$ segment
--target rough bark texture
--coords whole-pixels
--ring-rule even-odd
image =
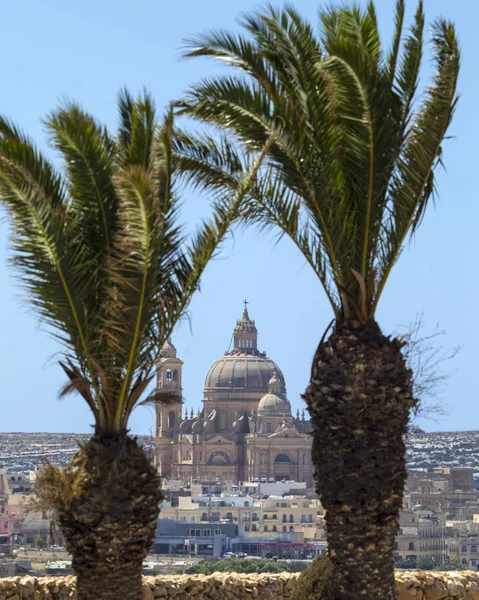
[[[144,451],[138,445],[136,440],[124,434],[116,435],[99,434],[92,437],[73,458],[68,470],[80,469],[79,489],[59,513],[59,524],[66,538],[66,546],[72,554],[72,565],[77,576],[77,586],[78,600],[142,600],[142,584],[141,579],[142,561],[151,549],[161,500],[160,480]]]
[[[340,581],[340,599],[392,600],[396,598],[393,557],[395,537],[398,531],[406,472],[404,439],[411,409],[416,405],[412,395],[411,372],[406,367],[401,351],[401,341],[384,337],[374,320],[363,324],[353,320],[345,320],[337,324],[330,338],[318,347],[314,359],[310,384],[305,395],[313,426],[313,443],[312,454],[315,471],[316,489],[326,512],[326,529],[329,552]]]

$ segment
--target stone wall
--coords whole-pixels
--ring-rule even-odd
[[[248,600],[252,598],[259,600],[285,600],[289,598],[298,574],[274,574],[254,575],[217,573],[210,576],[196,575],[184,575],[153,577],[145,577],[143,584],[143,600],[153,600],[157,598],[164,600],[234,600]],[[427,573],[399,572],[396,575],[400,600],[479,600],[479,574],[475,572],[465,572]],[[7,579],[0,579],[0,600],[63,600],[76,598],[74,577],[16,577]]]

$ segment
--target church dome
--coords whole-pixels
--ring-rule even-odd
[[[233,349],[213,364],[206,377],[205,386],[205,392],[224,389],[228,391],[235,390],[239,392],[248,391],[263,393],[268,392],[268,383],[275,373],[278,381],[278,392],[285,394],[286,390],[284,378],[280,370],[274,361],[267,357],[265,353],[259,351],[257,347],[257,331],[254,320],[250,319],[245,303],[245,308],[241,319],[237,321],[233,334]]]
[[[291,406],[288,400],[277,395],[276,394],[268,393],[260,400],[257,413],[259,417],[270,416],[282,416],[284,415],[291,416]]]
[[[167,341],[165,342],[160,351],[160,356],[166,358],[176,358],[177,354],[177,350],[175,346],[173,344],[171,340],[171,337],[168,337]]]
[[[268,383],[275,371],[280,382],[281,392],[285,393],[285,388],[284,377],[275,362],[267,357],[250,355],[239,353],[235,355],[226,355],[217,361],[210,369],[207,375],[205,383],[205,391],[222,388],[264,392],[268,391]]]
[[[281,387],[281,383],[276,370],[275,370],[268,383],[268,393],[264,396],[262,398],[259,403],[257,412],[258,416],[291,416],[291,406],[289,402],[286,398],[279,395],[282,392]]]

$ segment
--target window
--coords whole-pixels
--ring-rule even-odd
[[[290,526],[289,531],[292,532],[294,531],[294,527],[292,526]]]
[[[276,504],[276,507],[280,507],[280,503],[278,501]]]
[[[220,411],[218,415],[218,426],[219,430],[226,430],[227,426],[227,421],[226,414],[224,411]]]
[[[173,381],[177,381],[178,379],[178,374],[177,370],[174,370],[173,373]]]
[[[266,433],[271,433],[272,431],[272,424],[270,423],[266,423]]]
[[[291,463],[291,461],[288,455],[284,454],[281,454],[277,455],[274,462],[282,464]]]
[[[203,529],[203,536],[206,537],[210,537],[211,535],[211,529]]]
[[[301,523],[305,523],[306,521],[306,515],[302,514],[304,515],[301,515]]]
[[[233,514],[231,512],[227,512],[225,518],[228,520],[233,520]]]
[[[463,553],[467,553],[467,546],[462,546],[461,552]]]
[[[471,553],[476,553],[477,551],[477,547],[478,546],[474,545],[472,546],[471,547]]]
[[[266,524],[264,527],[264,531],[267,532],[268,532],[268,527]]]
[[[294,517],[291,513],[289,516],[289,521],[290,523],[294,523]]]
[[[287,527],[285,526],[282,527],[282,532],[285,533],[287,532]]]
[[[256,524],[253,524],[251,527],[251,531],[255,532],[257,531],[257,527]]]
[[[461,564],[467,566],[467,559],[465,558],[463,558],[461,562],[463,563]]]
[[[218,451],[213,452],[208,459],[207,464],[212,465],[220,465],[231,464],[231,458],[226,452],[218,450]]]
[[[273,525],[272,531],[275,532],[277,532],[277,526],[275,525]]]
[[[477,561],[476,559],[472,559],[471,562],[471,566],[472,566],[476,567],[477,565]]]
[[[169,428],[173,428],[175,426],[175,422],[176,418],[175,413],[172,411],[171,410],[168,414],[168,426]]]
[[[282,516],[282,522],[285,523],[287,522],[287,516],[288,515],[284,514]]]
[[[172,373],[170,369],[169,368],[166,372],[166,380],[167,382],[171,382],[172,380]]]
[[[248,524],[246,524],[245,527],[245,532],[249,532],[251,528],[252,527]]]
[[[199,537],[201,534],[201,530],[199,529],[191,529],[187,530],[187,535],[191,537]]]
[[[277,520],[277,514],[273,514],[272,517],[273,520]]]
[[[313,517],[310,513],[308,516],[308,523],[312,523],[313,521]]]
[[[244,507],[249,507],[249,501],[245,501],[244,503]]]
[[[395,542],[394,545],[394,550],[398,550],[399,549],[398,546],[398,542]]]
[[[257,521],[259,520],[258,515],[257,513],[252,513],[252,521]]]
[[[265,453],[261,453],[260,456],[260,464],[265,464],[266,462],[266,457]]]
[[[203,512],[201,516],[201,520],[203,521],[207,521],[208,520],[208,516],[206,512]]]
[[[190,516],[190,521],[191,523],[195,523],[195,518],[194,516]]]
[[[221,529],[214,529],[214,534],[217,535],[221,535]]]
[[[414,542],[409,542],[409,550],[414,550]]]
[[[249,512],[245,512],[244,514],[243,512],[243,521],[250,521],[250,514]]]

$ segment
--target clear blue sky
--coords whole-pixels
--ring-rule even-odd
[[[249,0],[238,3],[215,0],[138,1],[115,0],[68,2],[61,0],[5,2],[2,8],[0,111],[13,119],[43,147],[45,142],[40,119],[63,98],[74,99],[112,128],[116,122],[116,94],[123,84],[136,93],[145,86],[153,92],[159,108],[179,96],[190,82],[215,71],[210,61],[179,61],[179,48],[183,37],[213,27],[234,27],[238,10],[250,10],[259,4]],[[378,320],[386,333],[413,320],[423,310],[426,330],[432,331],[437,323],[448,332],[441,342],[447,346],[462,345],[459,356],[448,368],[452,374],[443,395],[450,415],[439,423],[419,422],[425,429],[479,429],[476,383],[479,327],[475,318],[479,292],[477,258],[479,251],[477,186],[479,123],[476,104],[479,96],[477,25],[479,18],[479,1],[424,0],[428,23],[441,14],[455,20],[463,49],[463,65],[459,86],[462,96],[444,156],[447,168],[438,178],[439,197],[435,207],[430,210],[415,240],[403,253],[380,304]],[[282,368],[293,408],[302,407],[300,395],[307,384],[311,360],[317,344],[333,315],[318,282],[287,239],[274,247],[273,238],[252,230],[238,233],[208,269],[201,290],[192,302],[188,319],[177,330],[173,340],[184,360],[184,390],[187,406],[199,406],[207,369],[228,347],[235,320],[240,316],[245,296],[259,330],[259,344]],[[54,358],[58,347],[41,329],[22,298],[7,263],[7,226],[0,223],[0,362],[1,392],[0,431],[42,431],[89,432],[92,419],[85,404],[76,396],[58,402],[57,392],[64,379]],[[394,0],[378,0],[377,5],[384,39],[390,42]],[[133,433],[149,433],[153,423],[152,409],[138,408],[131,421]],[[206,200],[192,196],[185,199],[184,220],[190,224],[208,209]],[[297,0],[296,6],[315,21],[318,4],[309,0]],[[415,1],[408,1],[408,15],[415,9]],[[427,58],[424,78],[428,75],[431,57]]]

